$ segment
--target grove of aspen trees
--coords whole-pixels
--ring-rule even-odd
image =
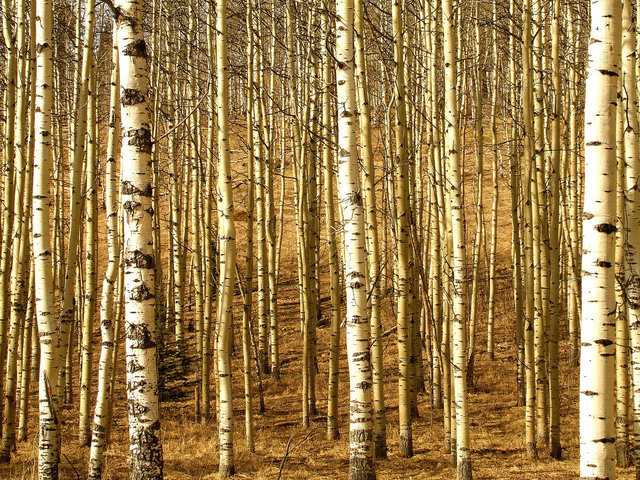
[[[325,479],[570,479],[591,480],[640,479],[640,28],[640,0],[1,0],[0,63],[0,480]]]

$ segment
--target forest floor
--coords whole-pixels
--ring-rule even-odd
[[[265,413],[259,413],[257,397],[254,402],[256,454],[248,453],[244,438],[244,404],[240,326],[242,298],[237,294],[235,309],[235,340],[237,348],[233,361],[235,448],[237,479],[348,479],[348,379],[343,329],[340,371],[340,418],[341,438],[335,442],[326,438],[326,404],[329,325],[321,320],[318,330],[317,414],[307,430],[301,427],[301,372],[297,274],[292,206],[287,202],[285,233],[279,290],[279,310],[281,325],[281,380],[277,383],[268,376],[264,378]],[[540,458],[535,461],[526,461],[524,446],[524,408],[516,406],[516,354],[513,341],[515,320],[511,290],[511,236],[507,164],[501,167],[496,312],[496,354],[493,362],[485,354],[486,332],[486,274],[482,272],[474,390],[469,393],[472,458],[475,479],[507,479],[512,480],[577,479],[579,450],[578,421],[578,370],[568,368],[566,322],[562,322],[561,359],[561,384],[563,461],[556,461],[549,457],[544,445],[540,445]],[[415,457],[408,459],[398,457],[398,426],[396,337],[393,333],[385,337],[385,387],[389,459],[376,461],[377,479],[454,479],[456,474],[443,447],[443,411],[430,406],[428,395],[419,395],[419,417],[413,423]],[[162,404],[162,437],[166,480],[216,479],[218,466],[218,440],[215,420],[205,424],[195,423],[193,394],[188,400]],[[128,438],[124,373],[124,357],[119,364],[112,443],[106,455],[105,479],[124,480],[128,478]],[[77,404],[62,413],[62,439],[61,480],[85,479],[89,450],[77,444]],[[0,480],[31,479],[37,452],[37,392],[31,392],[30,441],[18,444],[11,465],[0,465]],[[323,320],[329,315],[327,257],[324,246],[321,251],[321,283]],[[239,258],[244,258],[243,241],[244,216],[241,205],[236,213],[239,231]],[[474,210],[470,187],[467,196],[468,235],[473,236]],[[384,303],[384,331],[392,328],[396,321],[387,299]],[[237,180],[242,182],[242,172],[246,171],[246,161],[237,150],[234,158]],[[487,223],[489,219],[491,187],[489,173],[486,178],[485,208]],[[99,330],[95,330],[94,365],[99,357]],[[619,479],[632,479],[632,471],[620,471]],[[472,186],[475,177],[468,172],[464,181]],[[102,218],[100,244],[104,245],[104,222]],[[100,264],[105,265],[104,252]],[[240,193],[236,201],[243,202]]]

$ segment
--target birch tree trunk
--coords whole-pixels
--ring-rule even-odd
[[[522,159],[524,174],[522,182],[523,196],[523,211],[525,274],[524,288],[525,294],[524,350],[525,370],[525,432],[526,454],[529,459],[537,458],[536,429],[536,394],[534,356],[534,286],[533,235],[531,194],[531,181],[533,166],[534,136],[533,129],[533,94],[531,45],[532,41],[532,27],[531,0],[525,0],[523,6],[522,84],[522,93],[524,137],[524,145]]]
[[[147,47],[143,36],[142,17],[142,5],[135,0],[117,0],[116,5],[116,27],[119,52],[122,137],[122,174],[121,178],[124,230],[123,256],[125,268],[124,276],[125,326],[126,339],[127,393],[129,406],[130,478],[137,480],[159,480],[163,478],[163,458],[160,437],[160,425],[155,327],[155,260],[153,245],[153,193],[151,156],[152,146],[150,116],[148,101],[149,80]]]
[[[14,143],[16,107],[17,59],[17,37],[14,32],[13,23],[13,6],[9,0],[3,0],[2,7],[3,32],[6,55],[5,69],[6,87],[4,93],[4,108],[5,124],[3,158],[3,164],[2,227],[2,243],[0,255],[0,279],[3,285],[7,285],[10,280],[11,248],[12,242],[11,238],[13,217],[14,167]],[[5,362],[7,351],[7,338],[9,323],[9,289],[5,288],[0,291],[0,407],[4,404],[4,379]],[[0,416],[4,410],[0,408]]]
[[[339,439],[338,410],[339,399],[338,395],[339,379],[341,300],[339,262],[336,230],[334,192],[334,137],[335,127],[332,114],[332,81],[329,46],[329,37],[332,29],[327,10],[322,10],[322,23],[324,28],[323,69],[322,118],[324,144],[323,145],[323,168],[324,178],[325,220],[327,240],[329,255],[330,294],[331,302],[331,333],[329,349],[328,395],[327,416],[327,436],[331,439]]]
[[[50,217],[51,202],[49,185],[52,159],[51,130],[51,115],[53,99],[53,72],[52,27],[53,21],[52,2],[48,0],[38,0],[36,4],[36,83],[36,96],[33,204],[32,220],[33,224],[32,239],[35,274],[36,307],[40,344],[39,404],[40,406],[39,433],[38,475],[41,480],[59,480],[60,443],[58,407],[59,403],[57,379],[58,351],[58,338],[57,327],[54,315],[54,288],[51,252]]]
[[[35,362],[35,357],[32,350],[32,343],[37,335],[34,331],[35,321],[34,309],[35,295],[35,273],[33,268],[31,268],[28,289],[25,293],[26,299],[25,303],[27,304],[24,331],[24,337],[22,351],[22,358],[23,360],[21,382],[21,393],[17,439],[26,443],[28,436],[29,403],[30,397],[30,383],[32,376],[32,367]]]
[[[107,270],[103,282],[100,317],[102,340],[97,393],[90,453],[88,479],[98,480],[102,478],[103,455],[107,445],[107,432],[109,428],[107,423],[110,419],[109,413],[114,400],[111,379],[114,368],[113,355],[116,340],[114,314],[115,287],[118,275],[120,257],[118,231],[118,194],[116,160],[118,147],[117,136],[119,129],[118,103],[120,90],[118,49],[117,36],[113,37],[113,46],[110,103],[109,130],[106,165],[105,202],[107,221],[107,239],[109,255]]]
[[[616,0],[592,0],[591,5],[591,40],[589,44],[589,60],[585,102],[585,185],[590,185],[585,194],[583,221],[583,254],[581,358],[580,395],[580,476],[584,479],[615,479],[615,377],[615,323],[610,319],[615,307],[615,279],[616,167],[616,95],[620,69],[620,2]]]
[[[85,186],[86,206],[84,227],[86,235],[85,278],[84,288],[85,290],[84,301],[83,322],[81,326],[81,362],[80,403],[78,437],[78,441],[81,446],[89,446],[91,441],[90,409],[92,385],[93,339],[94,315],[95,311],[97,283],[97,183],[97,124],[96,111],[97,93],[95,89],[96,84],[92,60],[90,68],[89,86],[87,100],[87,150],[85,166]]]
[[[383,372],[384,371],[382,336],[380,277],[380,252],[375,191],[375,175],[371,126],[371,114],[366,67],[364,19],[364,9],[362,0],[355,0],[354,32],[355,36],[355,62],[358,81],[358,104],[361,148],[363,165],[362,172],[362,186],[364,190],[364,204],[366,211],[366,233],[368,260],[368,287],[370,302],[370,319],[372,343],[371,350],[374,408],[374,437],[376,458],[386,458],[387,454]]]
[[[411,399],[413,386],[411,381],[413,365],[411,327],[411,308],[409,301],[411,286],[410,232],[409,163],[407,152],[406,105],[404,75],[404,33],[403,10],[400,1],[394,0],[392,11],[394,58],[396,67],[395,88],[396,121],[395,130],[396,159],[395,163],[397,184],[396,191],[396,212],[397,263],[396,267],[397,273],[398,296],[397,315],[399,379],[398,385],[399,419],[399,451],[401,456],[408,458],[413,456]]]
[[[59,351],[60,361],[58,384],[62,394],[66,386],[71,384],[71,371],[67,367],[67,360],[70,349],[71,337],[73,328],[74,316],[81,303],[75,304],[77,267],[78,262],[81,227],[82,211],[84,201],[82,176],[85,150],[85,138],[87,130],[87,115],[88,107],[87,103],[93,63],[93,41],[95,26],[95,0],[86,0],[85,7],[85,36],[80,77],[81,83],[78,93],[76,106],[77,112],[75,122],[73,145],[71,214],[65,280],[62,297],[62,306],[60,316],[60,346]],[[71,400],[70,386],[67,398]],[[79,37],[79,27],[77,31]]]
[[[640,260],[640,193],[637,187],[640,179],[640,162],[638,138],[639,127],[638,114],[638,93],[635,87],[637,81],[636,38],[636,27],[633,21],[633,14],[628,10],[633,10],[633,1],[625,0],[623,14],[622,67],[622,81],[627,95],[623,97],[625,116],[624,134],[625,174],[624,186],[626,193],[626,210],[624,244],[626,250],[625,279],[626,283],[627,317],[631,347],[631,378],[629,383],[633,385],[632,403],[633,407],[633,424],[631,448],[632,459],[636,466],[636,478],[640,478]]]
[[[10,461],[11,449],[15,446],[16,414],[18,379],[18,361],[20,349],[20,333],[23,329],[26,292],[25,283],[27,279],[30,253],[29,243],[27,238],[29,226],[28,217],[29,194],[27,180],[30,159],[27,155],[26,143],[27,109],[28,94],[27,75],[26,10],[26,3],[22,0],[17,5],[18,41],[17,39],[18,60],[17,87],[18,93],[14,139],[14,147],[15,191],[13,195],[13,205],[14,219],[11,233],[13,254],[11,265],[9,332],[7,348],[7,360],[4,409],[2,417],[2,444],[0,450],[0,463]]]
[[[218,0],[216,21],[217,39],[216,61],[218,82],[217,101],[218,125],[218,153],[219,157],[217,194],[218,198],[218,211],[220,255],[220,271],[218,295],[218,323],[217,334],[218,356],[219,398],[218,402],[220,413],[218,425],[220,452],[219,474],[223,477],[232,476],[235,472],[233,442],[233,408],[232,404],[230,355],[231,351],[231,330],[235,275],[236,255],[233,194],[233,187],[230,160],[229,133],[229,82],[228,73],[229,63],[227,51],[227,0]]]
[[[548,219],[548,227],[549,231],[548,240],[550,278],[549,305],[548,369],[550,398],[549,405],[549,451],[552,458],[561,459],[562,455],[560,432],[561,406],[559,372],[559,344],[560,336],[559,329],[560,275],[559,192],[561,151],[560,140],[560,132],[562,116],[562,102],[560,62],[560,43],[561,39],[560,28],[561,1],[557,0],[553,3],[552,61],[553,89],[554,93],[552,106],[553,112],[551,123],[551,152],[549,158]]]
[[[578,209],[579,205],[578,194],[578,117],[577,107],[578,81],[578,66],[570,61],[570,99],[576,106],[571,109],[569,121],[569,192],[570,196],[568,204],[569,216],[568,220],[569,226],[568,238],[573,260],[571,267],[569,282],[571,289],[567,311],[569,330],[569,339],[570,349],[569,364],[573,367],[577,367],[579,358],[578,337],[580,282],[580,272],[577,263],[579,239],[578,234]],[[578,56],[578,37],[576,21],[576,8],[569,3],[568,8],[568,41],[572,46],[572,57],[577,60]]]
[[[457,473],[459,480],[472,480],[472,465],[470,457],[469,432],[469,420],[467,414],[467,394],[466,371],[467,352],[466,345],[467,299],[465,277],[465,244],[462,211],[463,207],[462,186],[462,172],[459,158],[460,150],[458,127],[458,104],[456,86],[457,72],[456,23],[452,0],[443,0],[445,79],[445,92],[446,154],[448,158],[447,180],[449,185],[451,214],[451,227],[453,250],[453,332],[452,339],[453,381],[455,394]]]
[[[367,257],[365,238],[365,215],[360,177],[356,138],[357,121],[354,50],[354,0],[336,0],[336,72],[338,115],[338,164],[339,198],[344,222],[344,273],[346,293],[347,352],[350,384],[350,480],[375,480],[373,432],[372,374],[370,356],[370,329],[367,305],[366,279]]]
[[[246,226],[245,287],[243,302],[242,333],[243,343],[244,393],[245,403],[245,437],[249,452],[255,452],[252,416],[252,399],[251,356],[252,308],[254,277],[254,220],[256,181],[254,171],[255,166],[254,157],[255,147],[253,109],[254,103],[253,84],[254,67],[253,60],[255,45],[253,37],[253,0],[248,0],[247,5],[247,93],[246,105],[247,157],[247,184],[246,209],[247,213]],[[256,132],[257,141],[260,141],[259,132]]]

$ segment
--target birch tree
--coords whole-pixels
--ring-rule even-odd
[[[591,36],[586,89],[589,94],[585,98],[585,184],[590,186],[584,198],[582,263],[583,267],[582,294],[580,405],[580,477],[586,479],[616,478],[614,441],[615,437],[614,367],[615,363],[615,322],[610,321],[611,313],[615,311],[615,277],[616,169],[616,132],[617,84],[620,72],[620,33],[621,3],[615,0],[592,0],[591,5]]]
[[[59,404],[56,366],[58,350],[57,328],[54,315],[54,286],[51,253],[50,217],[51,203],[49,182],[51,171],[52,152],[51,135],[51,117],[53,98],[53,46],[52,25],[53,21],[52,2],[48,0],[38,0],[36,4],[36,83],[36,98],[33,203],[32,223],[33,227],[32,237],[35,277],[36,308],[40,345],[39,399],[40,410],[39,421],[38,475],[41,480],[57,480],[60,457],[60,440],[58,408]]]
[[[163,470],[162,446],[160,440],[160,425],[155,327],[155,301],[154,297],[155,265],[152,230],[153,216],[153,191],[151,163],[152,146],[150,116],[148,101],[149,78],[148,71],[148,53],[142,27],[142,5],[134,0],[120,0],[115,3],[116,11],[116,31],[119,53],[122,147],[121,154],[122,170],[121,181],[124,229],[123,247],[126,350],[127,376],[127,394],[129,405],[130,477],[137,479],[161,479]]]
[[[462,213],[463,201],[461,188],[460,141],[458,129],[458,104],[456,86],[457,73],[456,20],[452,0],[443,0],[445,79],[445,111],[446,133],[445,149],[448,160],[447,182],[450,193],[451,209],[451,226],[453,250],[453,333],[452,342],[453,348],[452,357],[455,395],[457,474],[459,480],[470,480],[472,476],[472,465],[470,457],[468,406],[466,376],[467,361],[466,336],[466,327],[467,317],[465,271],[465,243]]]
[[[220,455],[219,473],[223,478],[235,474],[233,435],[233,413],[231,383],[231,368],[230,361],[232,313],[236,258],[233,193],[233,186],[231,174],[229,136],[229,114],[228,105],[229,91],[228,74],[229,62],[227,50],[227,0],[219,0],[217,4],[216,16],[217,43],[216,60],[218,84],[217,99],[218,129],[218,183],[217,188],[220,255],[220,274],[219,278],[217,342],[218,356],[219,405],[220,413],[218,424]]]
[[[338,124],[338,167],[339,199],[344,222],[344,272],[346,295],[347,353],[349,368],[350,398],[350,480],[370,480],[375,479],[373,433],[372,371],[370,357],[370,327],[367,307],[366,276],[367,259],[365,237],[365,216],[356,141],[357,124],[354,47],[354,0],[336,0],[336,69]]]
[[[114,36],[112,61],[113,65],[111,80],[109,130],[106,165],[106,183],[105,198],[107,222],[107,238],[109,254],[108,264],[103,283],[100,313],[100,319],[102,338],[98,384],[98,389],[93,423],[88,478],[92,480],[100,480],[102,476],[102,468],[103,456],[107,443],[108,421],[114,394],[110,380],[115,366],[113,361],[114,345],[116,341],[114,315],[115,287],[118,275],[118,268],[120,261],[118,230],[118,190],[116,166],[118,143],[119,121],[118,108],[120,83],[119,82],[119,62],[117,36]]]

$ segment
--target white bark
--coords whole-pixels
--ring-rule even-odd
[[[229,134],[229,115],[228,106],[229,92],[227,40],[227,0],[218,0],[216,25],[217,35],[217,44],[216,59],[218,82],[217,109],[218,117],[218,150],[219,158],[217,187],[220,255],[220,266],[218,306],[218,324],[217,335],[218,349],[219,407],[220,415],[218,424],[220,457],[219,474],[224,477],[235,474],[233,439],[233,413],[231,383],[231,367],[230,362],[232,313],[235,277],[236,252],[235,237],[233,193],[230,159]]]
[[[114,368],[113,355],[115,344],[115,325],[114,310],[115,288],[119,267],[120,257],[118,231],[118,192],[116,168],[117,143],[116,136],[119,124],[118,120],[119,78],[119,70],[117,37],[114,35],[113,50],[113,65],[111,79],[109,130],[106,165],[105,200],[107,223],[107,239],[109,255],[108,265],[103,282],[101,305],[101,317],[102,347],[101,351],[97,394],[90,453],[88,478],[92,480],[100,480],[102,476],[103,455],[107,445],[107,433],[109,429],[108,423],[113,402],[113,393],[111,379]]]
[[[615,479],[615,374],[615,274],[616,172],[616,96],[620,62],[620,0],[592,0],[591,5],[592,24],[586,91],[590,93],[585,97],[585,184],[590,186],[585,192],[583,222],[583,264],[580,400],[580,476],[584,479]]]
[[[373,434],[372,374],[370,358],[370,330],[366,290],[367,268],[367,256],[365,240],[365,218],[356,140],[357,113],[356,106],[354,47],[354,0],[336,0],[336,72],[338,119],[338,165],[339,197],[344,223],[344,272],[346,295],[347,352],[350,384],[350,480],[371,480],[375,478],[374,461]]]
[[[58,405],[57,371],[58,336],[54,314],[54,288],[51,252],[50,217],[51,201],[49,184],[51,173],[52,154],[51,135],[51,116],[53,97],[53,70],[52,29],[53,17],[51,0],[38,0],[36,7],[36,45],[37,53],[35,135],[33,203],[33,249],[35,274],[36,307],[40,342],[40,356],[39,401],[40,406],[38,474],[40,479],[57,480],[60,455],[59,419],[57,411]]]
[[[130,476],[131,480],[162,479],[162,447],[160,441],[160,424],[158,398],[157,359],[155,329],[154,269],[155,265],[152,231],[153,215],[153,193],[151,159],[152,142],[148,99],[149,81],[147,48],[142,29],[142,5],[135,0],[120,0],[115,3],[117,40],[119,48],[121,114],[122,130],[122,173],[121,180],[124,217],[124,291],[127,375],[127,393],[129,406]]]
[[[451,0],[443,0],[444,31],[445,79],[445,113],[446,133],[445,151],[448,159],[448,168],[447,175],[450,197],[451,230],[453,251],[453,292],[452,343],[453,377],[456,426],[457,475],[459,480],[470,480],[472,476],[472,466],[470,457],[469,432],[469,422],[467,414],[466,351],[466,327],[467,317],[465,269],[465,245],[463,219],[462,174],[459,155],[460,143],[458,128],[458,104],[456,86],[457,73],[456,40],[456,22]]]
[[[626,273],[627,288],[626,292],[629,333],[631,348],[631,361],[632,369],[630,382],[633,386],[633,396],[632,400],[633,410],[632,457],[636,465],[636,478],[640,469],[640,299],[640,193],[637,188],[640,177],[640,163],[638,137],[639,128],[638,115],[638,95],[636,87],[637,69],[636,50],[637,46],[636,25],[633,21],[633,0],[624,0],[623,27],[627,19],[626,28],[623,32],[622,47],[622,55],[623,107],[625,111],[624,126],[624,137],[626,208],[626,217],[623,221],[627,231],[622,235],[626,240]]]

